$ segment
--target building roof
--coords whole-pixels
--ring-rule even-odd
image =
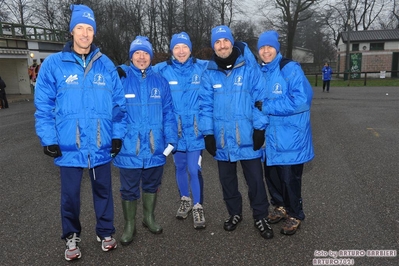
[[[379,41],[399,41],[399,29],[390,29],[388,30],[376,30],[354,31],[350,31],[349,36],[350,42]],[[348,38],[348,32],[341,32],[337,40],[337,45],[341,37],[343,42],[347,42]]]

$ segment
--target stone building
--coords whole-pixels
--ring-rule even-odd
[[[353,78],[358,78],[364,76],[364,72],[367,72],[367,76],[381,76],[382,72],[387,77],[398,77],[399,63],[399,29],[394,29],[392,30],[373,30],[357,31],[343,32],[339,34],[336,44],[338,49],[337,68],[337,72],[342,73],[347,72],[347,48],[349,45],[349,61],[351,76]]]

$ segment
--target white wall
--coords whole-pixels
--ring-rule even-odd
[[[27,58],[0,58],[0,75],[6,84],[6,94],[31,94],[30,82],[29,82]]]

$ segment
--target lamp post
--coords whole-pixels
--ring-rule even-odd
[[[353,1],[350,0],[348,4],[348,10],[347,15],[348,19],[347,30],[347,36],[346,51],[346,55],[345,68],[346,74],[348,81],[350,78],[350,39],[351,21],[350,14],[352,10],[351,6],[351,2]]]
[[[32,64],[33,63],[34,53],[32,52],[30,52],[29,55],[31,59]]]

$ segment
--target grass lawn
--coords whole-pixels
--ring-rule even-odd
[[[340,78],[333,77],[333,78],[330,83],[330,87],[341,87],[350,86],[359,87],[368,86],[372,87],[387,86],[393,86],[391,87],[398,86],[399,88],[399,78],[367,78],[366,83],[366,85],[364,85],[365,80],[364,77],[359,79],[356,79],[344,80]],[[315,75],[307,75],[307,77],[312,86],[317,86],[321,87],[323,84],[320,74],[319,76],[318,74],[317,85],[316,84]]]

